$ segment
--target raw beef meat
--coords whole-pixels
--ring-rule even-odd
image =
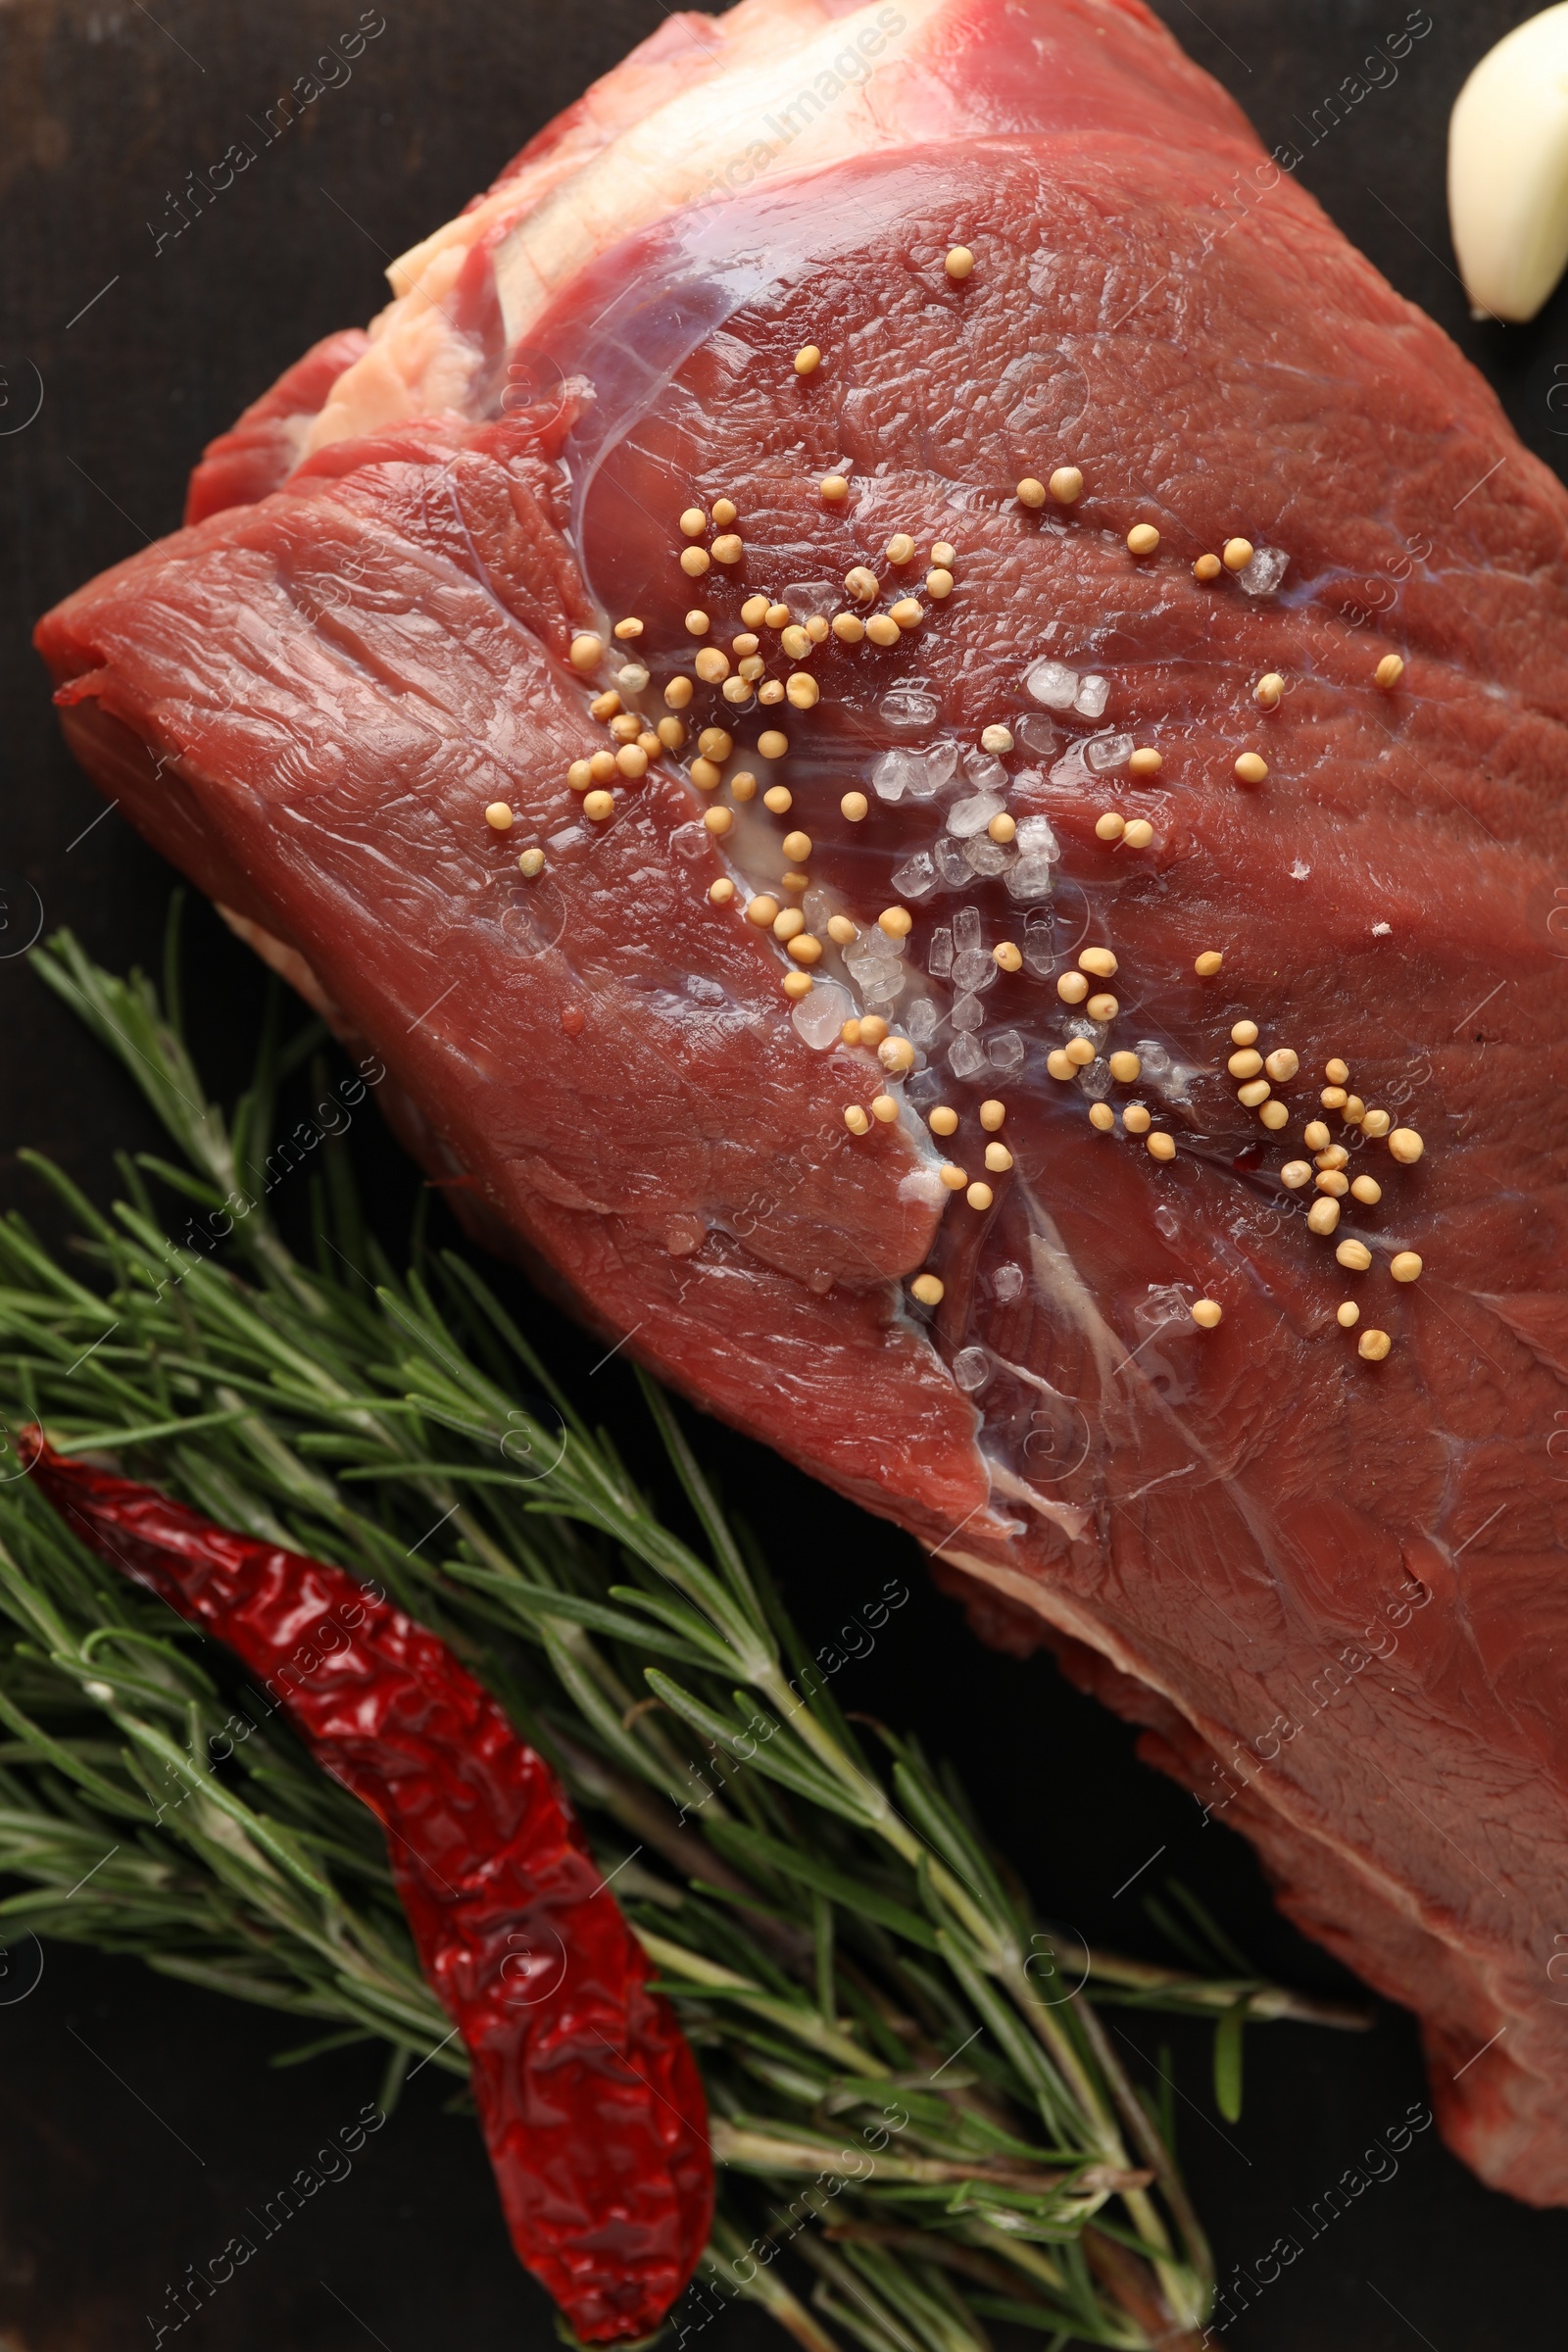
[[[1568,706],[1568,502],[1443,335],[1378,279],[1135,0],[748,0],[725,19],[680,16],[525,152],[485,197],[392,270],[396,299],[365,343],[321,345],[198,469],[189,527],[86,586],[40,626],[71,740],[101,786],[402,1088],[402,1127],[477,1230],[508,1240],[662,1376],[913,1533],[994,1611],[1032,1612],[1083,1679],[1149,1729],[1151,1752],[1259,1845],[1293,1916],[1423,2020],[1444,2129],[1487,2180],[1537,2202],[1568,2202],[1568,1596],[1558,1592],[1567,1385],[1560,798]],[[1036,489],[1070,466],[1077,499]]]

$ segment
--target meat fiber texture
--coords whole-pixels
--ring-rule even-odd
[[[1568,1599],[1559,1584],[1568,1336],[1562,1285],[1564,903],[1557,821],[1568,715],[1567,501],[1442,333],[1377,277],[1135,0],[750,0],[721,20],[680,15],[522,153],[485,197],[403,261],[368,341],[319,345],[197,470],[188,527],[89,584],[40,626],[71,741],[106,794],[396,1080],[405,1129],[474,1228],[505,1238],[664,1379],[908,1530],[996,1615],[1026,1613],[1206,1807],[1255,1840],[1292,1917],[1422,2020],[1444,2130],[1486,2180],[1538,2203],[1568,2203]],[[567,768],[614,742],[592,698],[615,691],[650,742],[702,648],[731,668],[682,707],[691,734],[591,814]],[[794,902],[822,952],[799,1004],[759,895]],[[1300,1059],[1259,1108],[1232,1029]],[[1014,486],[1070,462],[1086,481],[1078,503],[1020,504]],[[1088,945],[1118,958],[1088,1006],[1057,991]],[[785,642],[782,624],[892,612],[901,623]],[[683,511],[737,507],[697,533],[709,569],[681,569]],[[1204,583],[1194,561],[1237,536],[1257,552]],[[902,1075],[840,1022],[876,1014]],[[1318,1100],[1342,1056],[1354,1102]],[[781,819],[741,779],[793,793]]]

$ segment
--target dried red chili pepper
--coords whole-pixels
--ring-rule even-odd
[[[320,1764],[373,1811],[386,1830],[392,1870],[426,1976],[468,2046],[475,2097],[514,2249],[588,2344],[648,2335],[683,2289],[707,2241],[712,2208],[712,2170],[701,2078],[668,2003],[648,1988],[648,1964],[603,1880],[556,1776],[442,1642],[342,1570],[225,1530],[159,1493],[61,1457],[32,1430],[22,1444],[40,1491],[90,1546],[225,1643],[266,1682]]]

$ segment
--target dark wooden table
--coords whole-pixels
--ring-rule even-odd
[[[153,1145],[149,1116],[16,954],[35,927],[71,923],[111,965],[155,960],[172,879],[64,757],[27,636],[34,615],[82,578],[175,524],[194,453],[314,338],[380,307],[382,264],[450,215],[556,110],[662,20],[658,0],[547,10],[534,0],[385,0],[385,31],[227,193],[160,246],[187,171],[213,162],[359,15],[351,0],[12,0],[0,13],[0,171],[9,202],[0,266],[0,559],[4,564],[5,799],[0,813],[0,1199],[48,1219],[15,1147],[44,1149],[100,1198],[113,1189],[112,1152]],[[282,2074],[268,2063],[298,2030],[179,1987],[134,1964],[53,1944],[35,1990],[0,1977],[0,2352],[96,2352],[153,2341],[168,2286],[218,2250],[376,2088],[371,2063],[349,2054]],[[933,1733],[956,1755],[998,1837],[1051,1906],[1092,1934],[1154,1949],[1122,1883],[1154,1849],[1210,1902],[1261,1963],[1301,1983],[1339,1987],[1339,1973],[1277,1919],[1248,1849],[1132,1757],[1130,1733],[1067,1690],[1049,1664],[1001,1659],[972,1645],[905,1541],[716,1429],[705,1448],[760,1526],[789,1530],[793,1603],[824,1636],[845,1574],[908,1573],[916,1597],[860,1674],[855,1704]],[[1567,447],[1568,302],[1527,329],[1474,325],[1452,272],[1443,195],[1446,114],[1469,65],[1527,10],[1500,0],[1439,1],[1392,85],[1327,110],[1369,47],[1407,23],[1403,0],[1161,2],[1175,32],[1246,106],[1266,140],[1303,150],[1300,175],[1397,286],[1431,310],[1490,375],[1527,443],[1554,464]],[[236,2352],[403,2352],[552,2345],[551,2314],[510,2257],[475,2130],[426,2074],[354,2166],[265,2247],[181,2339]],[[1426,2133],[1223,2339],[1254,2352],[1494,2352],[1562,2342],[1568,2222],[1486,2192]],[[1202,2037],[1173,2032],[1186,2163],[1227,2272],[1262,2253],[1425,2089],[1410,2023],[1388,2011],[1363,2038],[1278,2029],[1250,2037],[1245,2120],[1222,2126],[1210,2105]],[[192,909],[190,951],[202,1049],[215,1079],[236,1081],[260,1001],[257,972],[204,909]],[[360,1169],[391,1247],[406,1229],[415,1180],[384,1135],[358,1133]],[[585,1370],[578,1335],[530,1308],[555,1361]],[[740,2310],[709,2331],[735,2346],[774,2339]],[[624,1383],[594,1403],[631,1414]]]

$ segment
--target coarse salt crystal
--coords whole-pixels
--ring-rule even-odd
[[[861,968],[855,976],[865,1006],[873,1008],[891,1006],[903,992],[906,984],[906,975],[902,964],[895,962],[879,962]]]
[[[955,988],[961,990],[980,991],[992,985],[998,976],[999,968],[992,956],[979,948],[965,948],[956,955],[952,965],[952,977]]]
[[[963,840],[984,832],[991,821],[1003,812],[1004,804],[1000,796],[989,792],[982,792],[955,804],[948,812],[948,830],[956,838]]]
[[[838,585],[827,579],[789,585],[785,588],[782,600],[789,608],[792,619],[800,621],[809,618],[830,618],[844,604],[844,593]]]
[[[1054,928],[1049,920],[1031,920],[1026,923],[1022,948],[1024,966],[1034,977],[1049,977],[1054,968]],[[1015,867],[1008,880],[1010,888],[1020,869]]]
[[[1006,871],[1005,880],[1009,896],[1018,904],[1027,904],[1051,896],[1054,884],[1054,859],[1042,853],[1033,853],[1019,858]]]
[[[1141,1061],[1141,1082],[1155,1089],[1168,1102],[1185,1105],[1189,1102],[1191,1083],[1200,1073],[1197,1067],[1175,1058],[1161,1042],[1148,1039],[1138,1039],[1135,1048]]]
[[[863,968],[897,963],[905,948],[905,941],[892,938],[873,923],[843,947],[843,956],[847,968],[857,975]]]
[[[838,1041],[844,1022],[854,1014],[855,1002],[850,992],[837,981],[818,979],[810,992],[794,1006],[792,1020],[797,1033],[808,1046],[817,1051],[826,1051]]]
[[[1245,592],[1255,597],[1275,593],[1287,570],[1290,559],[1283,550],[1259,546],[1248,564],[1234,575],[1237,583]]]
[[[930,694],[914,687],[898,686],[888,689],[877,705],[878,714],[886,725],[900,731],[918,732],[935,725],[940,715],[940,706]],[[842,600],[835,591],[830,609],[834,611]],[[792,596],[785,599],[795,611]]]
[[[1047,659],[1036,662],[1024,675],[1024,687],[1033,699],[1047,708],[1063,710],[1071,710],[1079,685],[1079,674],[1055,660]]]
[[[911,779],[921,772],[920,755],[906,750],[890,749],[881,755],[873,766],[870,781],[879,798],[894,805],[904,798]]]
[[[1037,812],[1026,816],[1018,822],[1015,837],[1016,846],[1021,856],[1040,856],[1052,859],[1060,858],[1060,847],[1049,817],[1042,813]]]
[[[1173,1338],[1193,1336],[1198,1331],[1191,1318],[1191,1294],[1186,1285],[1149,1285],[1145,1298],[1132,1304],[1132,1316],[1137,1327],[1149,1337],[1163,1331]]]
[[[931,856],[924,852],[917,852],[893,871],[890,878],[893,890],[899,898],[917,900],[931,893],[937,887],[938,877]]]

